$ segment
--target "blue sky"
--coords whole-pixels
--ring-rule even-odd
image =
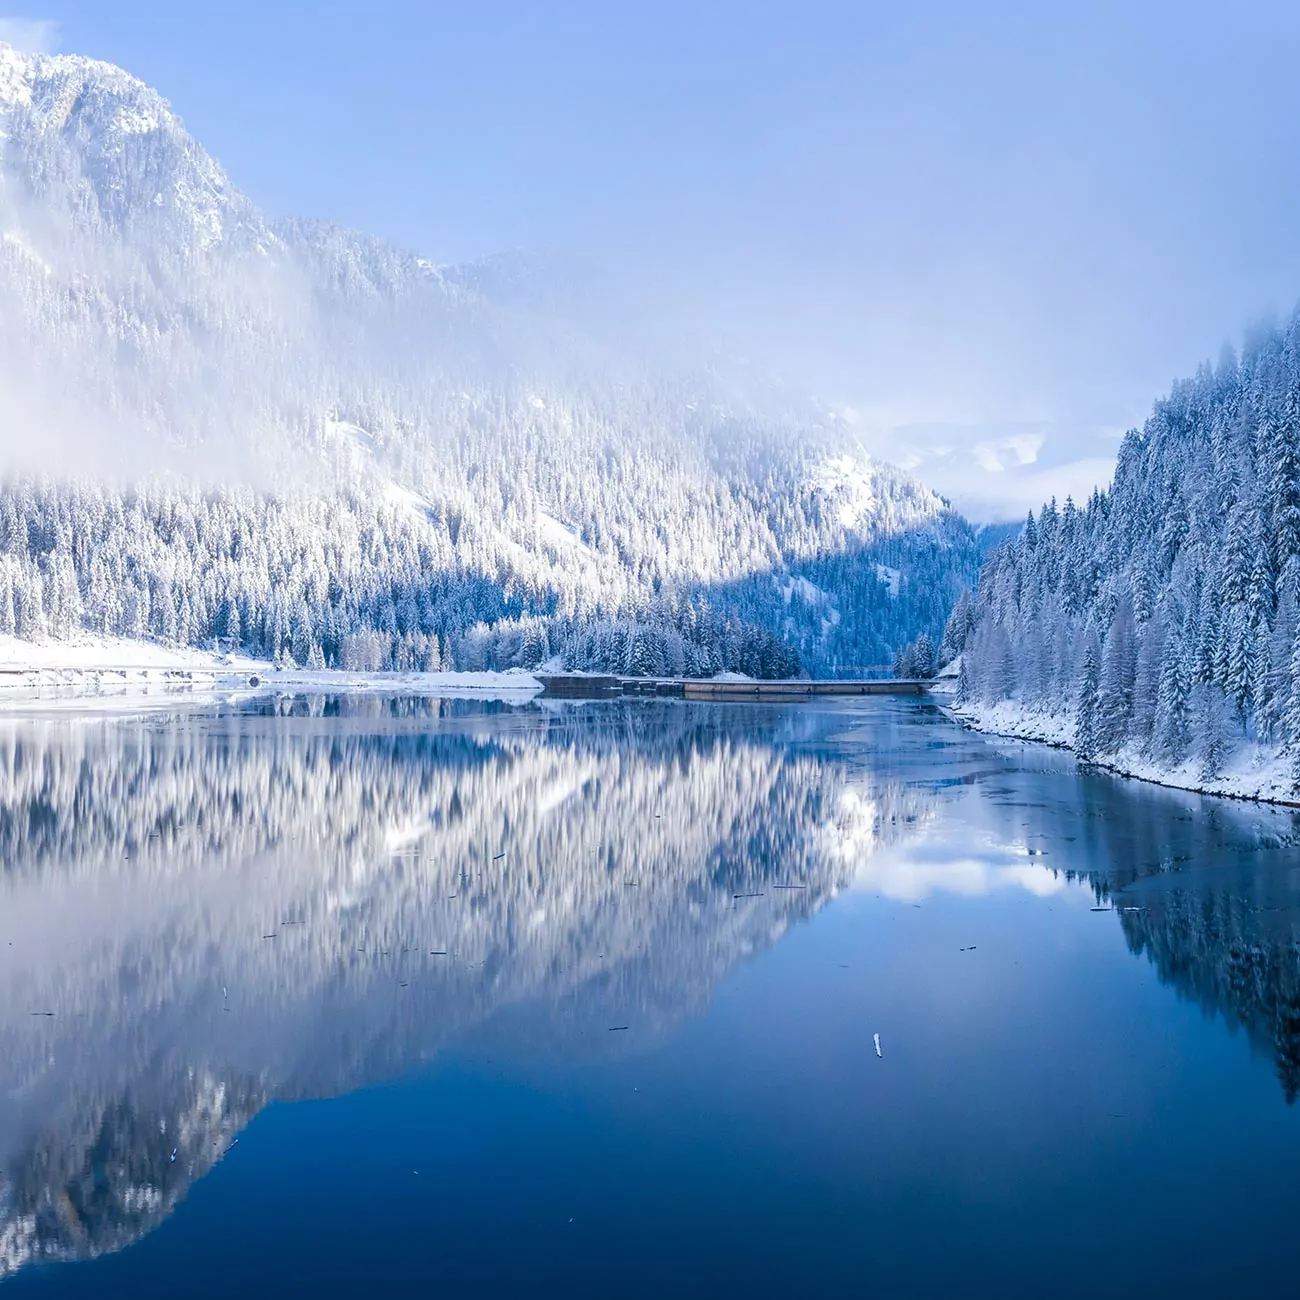
[[[443,261],[519,246],[586,250],[627,268],[668,316],[849,408],[872,444],[984,516],[1015,512],[1049,492],[1082,491],[1106,474],[1119,431],[1143,418],[1152,398],[1266,311],[1288,312],[1300,295],[1300,77],[1300,6],[1282,5],[999,3],[563,3],[229,0],[217,5],[138,0],[34,0],[26,30],[0,18],[0,31],[116,62],[160,89],[240,186],[269,211],[327,217],[388,236]]]

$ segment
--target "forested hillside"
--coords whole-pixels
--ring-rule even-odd
[[[240,193],[157,93],[115,67],[74,56],[27,56],[0,45],[0,452],[10,479],[0,492],[0,629],[27,635],[67,635],[81,626],[190,644],[221,638],[303,663],[509,665],[561,653],[571,665],[636,671],[733,669],[767,673],[882,664],[921,630],[937,637],[947,608],[978,571],[979,539],[935,494],[865,455],[837,413],[736,366],[655,344],[636,312],[582,268],[518,255],[450,268],[328,224],[269,218]]]
[[[1283,327],[1256,330],[1238,357],[1226,349],[1217,366],[1206,365],[1157,404],[1142,430],[1129,432],[1122,446],[1112,487],[1081,507],[1051,503],[991,555],[982,572],[976,601],[954,613],[947,639],[953,652],[964,647],[962,686],[969,708],[989,725],[1044,731],[1073,745],[1082,756],[1210,784],[1234,783],[1245,792],[1283,793],[1300,758],[1300,644],[1296,643],[1300,586],[1300,318],[1298,313]]]

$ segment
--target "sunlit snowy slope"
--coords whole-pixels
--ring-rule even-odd
[[[298,662],[510,666],[562,653],[572,666],[767,672],[879,663],[921,629],[937,635],[947,608],[978,566],[978,539],[936,494],[866,455],[832,411],[732,364],[668,345],[588,267],[519,255],[446,268],[365,235],[321,223],[269,218],[235,187],[156,92],[117,68],[82,57],[24,55],[0,45],[0,452],[10,473],[53,473],[55,486],[24,481],[5,490],[0,538],[0,634],[63,635],[81,625],[107,633],[203,644],[219,637]]]

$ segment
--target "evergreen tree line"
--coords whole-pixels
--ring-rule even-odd
[[[1295,777],[1300,780],[1300,348],[1299,312],[1283,327],[1259,328],[1248,337],[1239,359],[1230,349],[1158,402],[1142,430],[1129,432],[1122,444],[1111,490],[1095,493],[1083,508],[1052,502],[989,557],[979,577],[977,597],[955,608],[943,641],[947,656],[963,653],[960,690],[968,699],[988,704],[1010,699],[1036,710],[1073,715],[1077,752],[1094,759],[1129,750],[1168,768],[1194,761],[1204,779],[1218,775],[1243,740],[1280,746],[1295,757]]]
[[[540,618],[553,654],[566,649],[577,627],[592,631],[567,654],[604,667],[679,661],[761,672],[782,658],[761,630],[818,675],[889,663],[896,648],[925,629],[936,638],[953,599],[977,574],[982,542],[942,499],[895,468],[873,461],[838,414],[719,356],[687,365],[652,345],[647,312],[592,268],[521,255],[445,268],[361,233],[259,213],[150,88],[101,63],[15,58],[9,71],[14,93],[0,111],[5,177],[0,196],[0,386],[14,431],[9,465],[128,479],[169,471],[180,481],[228,480],[232,466],[257,484],[316,484],[325,497],[316,505],[152,486],[135,493],[11,485],[50,502],[6,573],[15,624],[59,636],[83,624],[190,644],[217,638],[301,662],[409,666],[533,655]]]
[[[636,674],[706,675],[725,670],[768,677],[797,675],[801,667],[797,649],[731,610],[714,609],[705,594],[669,591],[628,606],[566,615],[555,612],[556,598],[506,574],[489,577],[436,524],[377,494],[277,497],[234,488],[202,492],[163,484],[119,493],[96,485],[22,480],[0,486],[0,635],[65,639],[82,630],[168,644],[244,650],[282,664],[361,671],[534,668],[558,656],[566,668]]]

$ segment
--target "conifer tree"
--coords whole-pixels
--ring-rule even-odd
[[[1156,755],[1171,766],[1177,766],[1186,759],[1191,737],[1190,681],[1182,648],[1173,636],[1167,639],[1162,653],[1154,728],[1154,747]]]
[[[1100,742],[1098,714],[1101,676],[1100,647],[1095,631],[1090,628],[1086,634],[1082,667],[1078,686],[1076,712],[1075,747],[1081,758],[1091,759],[1097,756]]]

